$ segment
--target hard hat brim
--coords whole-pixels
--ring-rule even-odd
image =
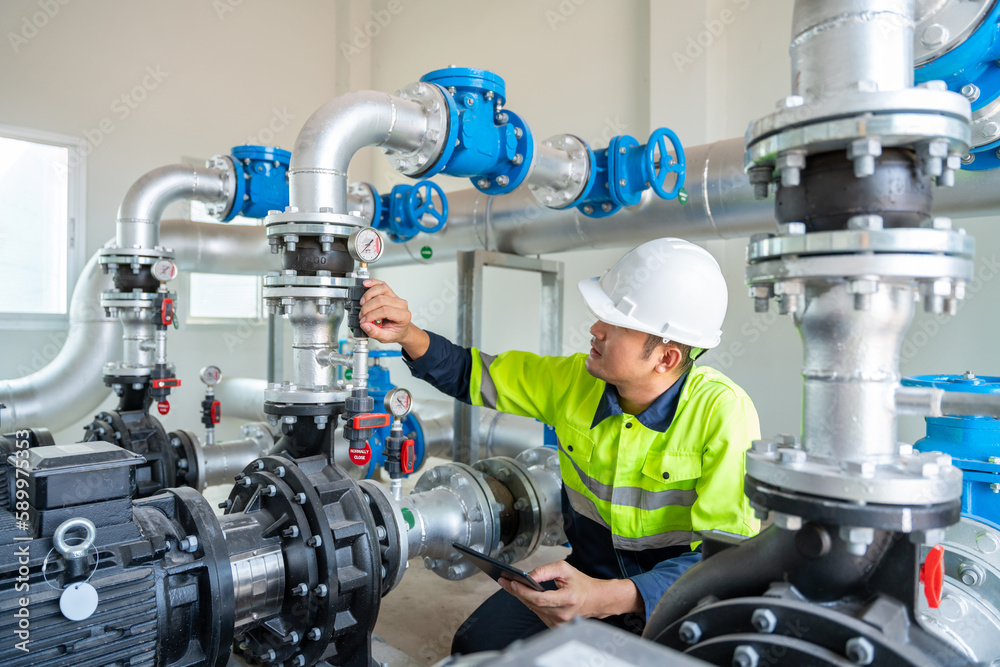
[[[694,337],[691,333],[671,332],[654,331],[640,321],[621,312],[601,286],[599,277],[593,277],[579,281],[578,288],[584,301],[593,315],[599,320],[611,325],[631,329],[672,340],[679,343],[705,349],[715,348],[721,342],[721,330],[710,337]]]

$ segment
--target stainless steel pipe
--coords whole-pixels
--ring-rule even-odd
[[[181,271],[220,274],[259,275],[264,271],[281,270],[280,257],[271,253],[263,226],[233,225],[177,219],[170,219],[161,221],[160,230],[161,244],[175,253],[177,267]]]
[[[235,193],[234,175],[231,169],[220,169],[180,164],[174,164],[154,169],[141,177],[131,186],[123,199],[118,212],[117,243],[120,248],[129,249],[138,247],[152,249],[160,245],[159,226],[163,212],[169,204],[182,200],[195,200],[227,205]]]

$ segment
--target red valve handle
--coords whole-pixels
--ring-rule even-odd
[[[151,382],[154,389],[171,388],[175,388],[181,386],[181,380],[178,378],[164,378],[160,379],[155,379]]]
[[[920,566],[919,579],[924,585],[924,593],[930,608],[937,609],[940,605],[942,598],[944,575],[943,555],[945,550],[942,545],[937,545],[931,549],[924,561]]]
[[[402,444],[400,459],[401,469],[403,473],[408,474],[412,473],[414,469],[415,459],[415,441],[412,439],[407,439]]]
[[[173,322],[173,300],[169,298],[165,298],[162,303],[161,310],[161,322],[163,326],[170,326]]]
[[[389,415],[380,413],[366,413],[357,415],[352,418],[352,427],[357,430],[364,429],[371,429],[389,426]]]
[[[221,405],[219,401],[215,401],[211,404],[210,411],[210,419],[213,424],[217,424],[220,423],[221,417]]]

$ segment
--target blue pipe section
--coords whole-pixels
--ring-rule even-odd
[[[625,206],[633,206],[638,204],[644,191],[650,187],[661,198],[669,200],[677,197],[685,182],[686,170],[686,160],[682,144],[676,134],[668,128],[659,128],[651,134],[646,144],[642,145],[633,137],[624,135],[614,137],[606,150],[596,152],[587,147],[590,156],[591,172],[588,184],[578,200],[577,208],[588,217],[600,218],[612,215]],[[668,189],[665,184],[672,173],[676,176],[673,186]],[[671,148],[676,157],[670,155]]]
[[[289,151],[274,147],[251,145],[233,147],[230,157],[237,168],[236,189],[233,206],[222,221],[229,222],[238,215],[250,218],[265,218],[272,209],[282,211],[289,205],[289,193],[287,173],[291,155]]]
[[[486,70],[452,67],[429,72],[420,81],[439,86],[444,90],[449,112],[449,132],[442,155],[421,177],[429,177],[439,173],[453,176],[468,177],[474,187],[487,194],[507,194],[517,188],[529,174],[534,152],[534,141],[529,127],[516,113],[503,109],[506,99],[505,81],[499,76]]]
[[[973,113],[994,102],[1000,95],[1000,66],[997,62],[1000,57],[1000,2],[996,2],[984,21],[967,39],[950,51],[915,69],[915,83],[921,83],[932,80],[944,80],[951,91],[961,94],[961,89],[968,84],[975,85],[980,91],[979,97],[971,103]],[[1000,158],[996,155],[1000,146],[1000,138],[994,142],[972,149],[973,162],[962,167],[968,170],[986,170],[1000,167]]]
[[[445,193],[441,187],[432,181],[424,180],[415,185],[402,184],[394,186],[390,193],[381,197],[377,209],[380,213],[371,226],[383,231],[395,242],[406,242],[415,237],[419,232],[434,233],[443,229],[447,221],[448,211],[448,201]],[[436,203],[434,195],[437,195],[440,205]]]
[[[991,485],[1000,484],[1000,421],[988,416],[943,416],[945,417],[926,417],[927,435],[913,446],[919,451],[939,451],[951,456],[954,465],[963,471],[962,512],[978,520],[1000,523],[1000,493],[993,491]],[[902,382],[904,386],[934,387],[948,391],[1000,394],[1000,377],[985,376],[968,379],[963,376],[945,375],[924,375],[904,378]]]

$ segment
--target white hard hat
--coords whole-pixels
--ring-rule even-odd
[[[589,278],[579,282],[579,289],[586,303],[594,315],[603,322],[660,336],[667,340],[699,348],[713,348],[721,341],[721,328],[728,306],[728,290],[719,265],[711,254],[699,246],[677,238],[663,238],[647,242],[631,250],[600,278]]]

